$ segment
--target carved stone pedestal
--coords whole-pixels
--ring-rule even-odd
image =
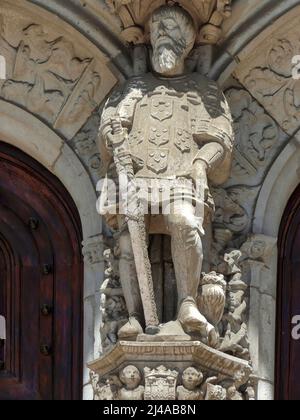
[[[95,399],[100,400],[235,400],[251,399],[252,390],[248,383],[252,370],[248,362],[213,349],[198,341],[166,342],[130,342],[120,341],[111,351],[101,358],[89,364],[91,372],[91,378],[95,393]]]

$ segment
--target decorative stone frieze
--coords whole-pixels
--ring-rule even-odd
[[[8,1],[2,1],[0,15],[0,54],[6,58],[7,76],[6,80],[0,80],[0,97],[25,108],[45,121],[66,138],[71,139],[85,123],[90,115],[101,102],[116,83],[117,79],[106,64],[107,60],[97,51],[97,57],[93,45],[87,47],[88,41],[71,29],[66,29],[66,22],[62,30],[59,20],[47,19],[47,12],[31,12],[27,7],[23,8]]]
[[[118,332],[122,326],[126,324],[128,317],[128,313],[124,297],[123,290],[120,283],[119,266],[119,261],[115,251],[106,248],[103,255],[106,266],[105,271],[105,279],[100,289],[101,297],[101,305],[100,310],[102,315],[100,332],[102,341],[102,349],[104,353],[108,352],[118,342]]]
[[[206,400],[248,399],[248,395],[251,391],[247,384],[252,370],[248,362],[225,354],[211,348],[199,342],[188,341],[184,342],[160,342],[155,343],[135,342],[125,342],[121,341],[106,356],[88,365],[92,372],[92,381],[95,393],[95,399],[121,399],[146,400],[187,400],[191,399]]]
[[[248,46],[247,50],[243,51],[242,57],[242,62],[236,69],[235,74],[240,82],[251,94],[279,124],[285,132],[292,136],[300,127],[300,115],[299,111],[300,105],[299,101],[300,83],[296,66],[298,61],[293,58],[300,55],[299,35],[297,27],[299,9],[290,13],[289,17],[283,17],[284,24],[280,24],[280,19],[271,33],[268,30]]]
[[[233,116],[233,120],[235,137],[235,146],[233,156],[233,162],[230,182],[236,182],[237,180],[241,183],[249,185],[257,185],[261,180],[267,168],[274,158],[277,151],[280,146],[280,131],[276,123],[250,94],[244,88],[230,88],[225,92]]]

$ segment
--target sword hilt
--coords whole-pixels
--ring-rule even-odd
[[[121,119],[117,116],[116,116],[112,118],[111,121],[112,130],[113,134],[121,134],[123,130]]]

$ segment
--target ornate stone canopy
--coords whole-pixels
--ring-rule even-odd
[[[111,11],[119,16],[123,24],[124,28],[122,35],[123,39],[129,43],[140,44],[147,42],[148,38],[148,20],[154,10],[164,5],[179,5],[185,9],[193,18],[195,25],[199,30],[198,43],[207,44],[214,44],[220,39],[222,32],[221,27],[223,20],[231,15],[231,0],[182,0],[178,1],[168,0],[106,0],[107,5],[110,7]]]

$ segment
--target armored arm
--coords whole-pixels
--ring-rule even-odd
[[[208,88],[203,97],[204,108],[203,113],[199,118],[200,122],[196,128],[195,137],[199,145],[199,151],[194,159],[194,171],[199,168],[199,172],[205,170],[210,180],[216,184],[223,184],[229,177],[232,159],[232,154],[234,137],[231,113],[228,104],[224,95],[215,83],[210,81],[208,84]]]
[[[132,125],[136,103],[142,96],[142,92],[138,89],[135,88],[135,83],[134,79],[123,86],[116,88],[105,105],[102,114],[98,138],[98,144],[105,172],[106,172],[113,160],[113,151],[108,137],[113,133],[112,122],[116,117],[118,117],[123,127],[130,131]]]

